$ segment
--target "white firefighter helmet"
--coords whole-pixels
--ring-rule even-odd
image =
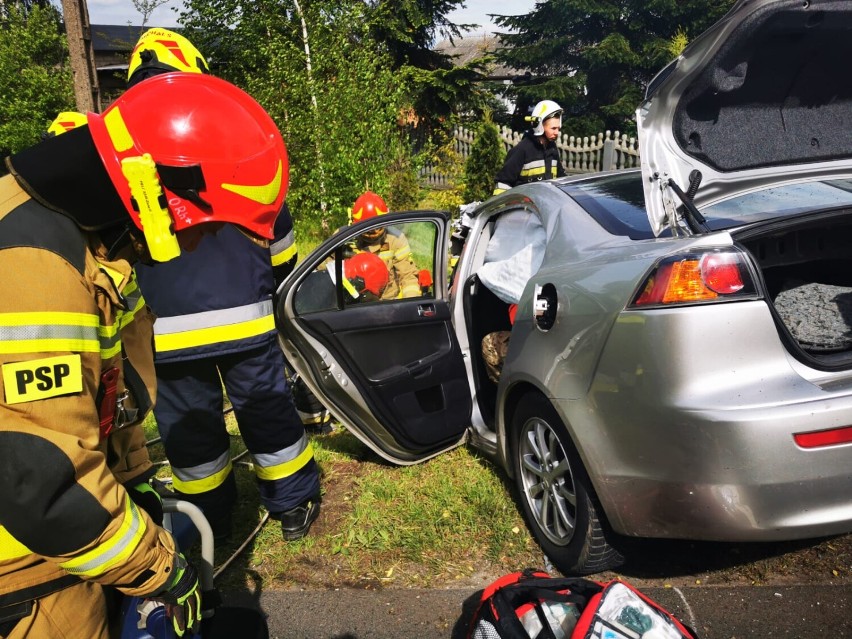
[[[556,102],[549,100],[543,100],[536,104],[531,113],[527,118],[533,125],[533,135],[539,136],[544,134],[543,125],[546,120],[555,117],[561,118],[563,110]]]

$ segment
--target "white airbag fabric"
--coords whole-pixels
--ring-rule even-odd
[[[526,211],[517,211],[501,216],[496,222],[494,232],[487,247],[483,266],[477,271],[480,281],[504,302],[517,304],[529,279],[540,267],[543,260],[546,242],[546,233],[538,218]]]

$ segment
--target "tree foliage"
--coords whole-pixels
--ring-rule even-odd
[[[55,8],[42,6],[38,3],[29,3],[26,7],[7,3],[0,19],[0,95],[3,99],[0,121],[0,157],[14,153],[39,141],[42,134],[59,112],[74,109],[73,85],[65,37],[62,33],[59,15]]]
[[[532,104],[542,99],[554,99],[565,108],[565,129],[583,135],[606,130],[635,131],[634,112],[641,100],[647,83],[683,46],[685,42],[694,38],[720,18],[734,4],[734,0],[549,0],[537,3],[530,14],[518,16],[497,16],[495,20],[499,26],[513,32],[499,34],[506,47],[498,53],[499,59],[514,69],[531,71],[530,79],[516,87],[519,116],[513,124],[518,128],[524,128],[521,119]]]
[[[370,3],[371,9],[367,12],[368,26],[373,41],[379,44],[390,60],[393,70],[403,77],[407,88],[406,99],[410,104],[422,137],[428,138],[435,132],[445,132],[451,128],[454,114],[471,110],[479,111],[486,97],[479,84],[483,79],[483,62],[479,60],[456,66],[448,55],[435,50],[433,44],[440,39],[461,37],[464,30],[476,26],[471,24],[455,24],[449,21],[447,15],[459,6],[464,4],[464,0],[378,0]]]
[[[396,160],[402,141],[398,134],[397,118],[402,104],[402,86],[391,69],[390,61],[379,52],[366,27],[365,3],[352,0],[331,5],[313,0],[264,0],[260,2],[233,0],[192,0],[192,13],[186,16],[186,25],[193,29],[187,33],[213,63],[215,72],[242,86],[267,109],[281,129],[290,155],[290,190],[287,197],[297,222],[318,222],[326,232],[346,223],[346,212],[358,195],[367,188],[386,194],[389,166]]]
[[[288,198],[296,220],[319,222],[327,232],[346,222],[346,212],[356,197],[367,188],[380,193],[392,202],[410,204],[415,194],[412,182],[417,162],[410,159],[410,134],[425,131],[425,140],[432,143],[435,131],[450,130],[455,113],[475,100],[478,74],[474,66],[455,68],[448,58],[431,50],[435,36],[458,35],[461,25],[452,25],[445,16],[464,0],[342,0],[332,3],[308,0],[187,0],[181,19],[186,34],[207,57],[215,73],[246,89],[268,110],[282,130],[291,159],[291,183]]]
[[[472,146],[465,164],[465,183],[464,198],[465,202],[483,201],[492,195],[495,183],[495,177],[502,166],[505,156],[498,130],[491,117],[491,113],[486,113],[479,127],[478,133]]]

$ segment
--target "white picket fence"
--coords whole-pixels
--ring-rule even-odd
[[[638,139],[618,132],[605,131],[594,136],[582,137],[562,134],[556,142],[564,168],[568,174],[576,174],[625,169],[639,166]],[[465,161],[470,153],[476,134],[469,129],[459,126],[454,130],[454,148]],[[452,177],[435,171],[432,167],[427,165],[420,172],[421,184],[431,188],[447,188],[452,183]],[[516,145],[524,135],[505,127],[498,127],[500,138],[506,151]]]

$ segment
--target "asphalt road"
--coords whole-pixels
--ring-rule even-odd
[[[270,637],[281,639],[464,639],[470,615],[478,600],[479,592],[468,590],[393,590],[373,591],[349,589],[323,591],[266,591],[259,594],[231,593],[225,596],[225,604],[258,607],[266,614]],[[649,588],[642,591],[695,629],[701,639],[753,639],[776,638],[805,639],[825,637],[835,639],[852,638],[852,586],[762,586],[730,587],[709,586],[681,588]],[[246,629],[220,635],[250,639],[253,635]]]

